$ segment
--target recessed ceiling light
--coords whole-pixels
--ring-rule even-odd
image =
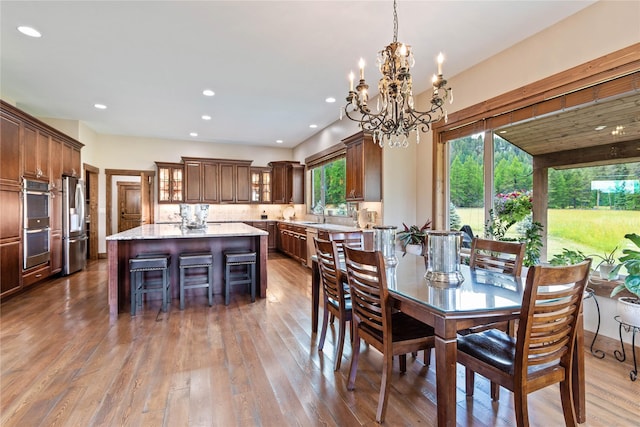
[[[328,103],[335,103],[336,101],[337,100],[333,97],[328,97],[324,100]]]
[[[311,128],[314,129],[318,127],[316,124],[312,124],[308,126]]]
[[[598,126],[594,129],[597,131],[599,131],[605,129],[606,127],[605,125],[602,125]]]
[[[94,107],[97,109],[101,109],[102,110],[107,109],[107,106],[103,104],[96,103],[95,105],[94,103]]]
[[[191,132],[189,135],[193,137],[197,137],[198,135],[199,134],[195,132]]]
[[[214,91],[209,89],[206,89],[202,91],[203,95],[208,96],[210,97],[215,95],[215,93]]]
[[[202,119],[205,120],[211,120],[211,116],[207,115],[202,115]]]
[[[279,139],[275,141],[277,142],[275,143],[282,144],[283,142],[283,140]]]
[[[25,35],[36,38],[40,38],[42,36],[40,32],[33,28],[28,26],[21,26],[17,27],[18,31]]]

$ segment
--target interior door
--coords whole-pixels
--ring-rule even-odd
[[[118,194],[119,217],[118,224],[118,232],[120,232],[140,226],[142,218],[141,205],[141,187],[140,183],[132,182],[117,182]]]

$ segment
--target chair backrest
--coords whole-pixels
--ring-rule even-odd
[[[471,249],[469,265],[472,270],[479,269],[492,271],[496,271],[515,276],[520,276],[525,253],[525,243],[517,242],[509,242],[474,238],[471,245]]]
[[[342,276],[339,265],[335,262],[338,258],[336,243],[316,238],[314,238],[314,242],[317,256],[321,282],[323,287],[324,293],[327,298],[331,299],[340,304],[340,307],[344,307],[345,299],[345,295]]]
[[[353,318],[362,330],[370,330],[373,336],[381,334],[384,340],[391,335],[391,307],[389,300],[384,260],[380,251],[364,251],[345,246],[344,250],[347,275],[350,291]]]
[[[526,378],[530,366],[545,365],[545,369],[560,366],[566,369],[571,367],[579,314],[581,313],[584,290],[588,281],[591,259],[588,259],[579,264],[559,267],[538,265],[530,268],[527,277],[518,327],[515,360],[515,374]]]
[[[362,231],[354,231],[352,232],[333,232],[329,234],[329,240],[336,243],[337,248],[339,254],[343,254],[343,246],[347,246],[358,249],[364,249],[364,239]]]

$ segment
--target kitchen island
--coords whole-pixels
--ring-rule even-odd
[[[117,318],[119,312],[130,299],[129,266],[129,259],[141,254],[158,253],[171,254],[170,270],[171,290],[174,301],[178,299],[179,283],[178,258],[181,253],[209,251],[214,254],[214,294],[223,293],[223,275],[224,271],[223,250],[248,250],[255,251],[257,255],[256,282],[259,297],[266,297],[267,276],[268,232],[242,223],[208,223],[206,228],[193,230],[183,229],[174,224],[148,224],[106,237],[107,245],[109,277],[108,284],[108,299],[110,316],[112,320]]]

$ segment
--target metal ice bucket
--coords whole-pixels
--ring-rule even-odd
[[[374,250],[382,252],[386,267],[388,267],[397,265],[398,261],[395,252],[396,226],[374,226]]]
[[[462,232],[458,231],[427,231],[428,263],[427,272],[424,277],[432,284],[437,285],[441,284],[445,286],[456,285],[462,282],[464,278],[460,270],[460,252]]]

